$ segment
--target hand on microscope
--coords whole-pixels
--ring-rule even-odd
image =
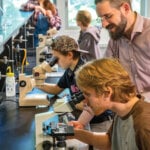
[[[67,125],[70,125],[77,129],[84,129],[84,125],[82,124],[78,121],[71,121],[67,123],[69,124]]]

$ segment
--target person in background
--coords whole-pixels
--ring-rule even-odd
[[[74,129],[75,135],[71,137],[79,140],[83,142],[94,146],[100,149],[123,150],[127,149],[130,150],[149,150],[150,146],[150,141],[149,143],[150,135],[150,103],[144,101],[142,97],[137,95],[135,86],[131,80],[128,73],[117,59],[111,58],[102,58],[104,59],[95,60],[91,62],[87,63],[79,68],[75,74],[76,78],[77,85],[83,93],[85,98],[84,102],[91,107],[95,115],[98,115],[109,109],[115,113],[114,121],[110,130],[106,133],[96,133],[85,130],[79,129]]]
[[[150,59],[150,25],[150,19],[144,17],[132,10],[131,2],[133,2],[130,0],[95,0],[97,14],[101,19],[102,26],[107,29],[110,35],[110,40],[104,57],[114,57],[119,59],[122,65],[126,68],[129,73],[132,80],[136,86],[137,88],[137,94],[143,95],[146,99],[144,100],[150,101],[150,79],[149,81],[150,73],[149,69]]]
[[[82,53],[86,52],[87,51],[80,50],[77,41],[71,37],[63,35],[56,37],[53,41],[51,45],[53,58],[54,57],[58,59],[58,62],[57,62],[59,66],[60,67],[65,70],[64,74],[63,75],[59,80],[57,84],[54,84],[44,83],[44,85],[37,87],[43,91],[48,92],[46,93],[57,95],[67,88],[69,89],[71,95],[80,92],[80,91],[76,84],[75,77],[75,72],[79,67],[85,63],[86,62],[82,59],[81,54]],[[82,111],[77,111],[80,112]]]
[[[107,47],[104,57],[109,57],[118,58],[121,64],[125,67],[129,74],[132,80],[136,87],[136,91],[139,96],[144,96],[146,101],[150,102],[150,79],[149,81],[150,74],[149,67],[150,61],[150,57],[149,53],[150,49],[150,19],[146,18],[135,12],[132,9],[130,0],[95,0],[96,8],[97,13],[101,20],[102,26],[107,29],[110,35],[110,40]],[[72,122],[73,125],[78,128],[78,127],[82,128],[83,127],[93,118],[93,114],[92,113],[88,113],[89,111],[88,110],[86,115],[82,115],[82,118],[86,121],[84,122],[79,120],[75,122]]]
[[[88,53],[83,55],[83,58],[87,60],[88,61],[93,59],[97,59],[101,57],[100,47],[99,43],[100,39],[100,28],[95,26],[93,26],[91,25],[92,17],[90,12],[86,10],[79,10],[76,16],[76,22],[77,24],[80,28],[80,33],[78,41],[80,49],[86,50]]]
[[[61,20],[58,14],[58,11],[55,5],[49,0],[29,0],[28,2],[22,5],[22,8],[25,10],[34,10],[33,23],[35,27],[34,34],[34,47],[37,47],[38,45],[38,35],[41,34],[46,35],[48,30],[51,29],[59,30],[61,27]]]

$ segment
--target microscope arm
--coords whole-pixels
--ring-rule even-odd
[[[42,63],[40,66],[36,66],[34,69],[33,67],[33,76],[29,75],[27,76],[24,74],[20,74],[19,77],[20,94],[20,97],[25,97],[25,96],[28,92],[32,91],[33,88],[38,84],[42,85],[43,84],[44,84],[46,77],[46,72],[51,72],[52,69],[51,69],[50,65],[46,62]]]
[[[45,93],[37,93],[33,92],[33,93],[31,92],[35,86],[35,78],[34,80],[33,76],[29,76],[29,75],[27,76],[23,74],[20,74],[19,77],[19,106],[38,106],[43,105],[48,106],[50,105],[50,101],[48,99],[48,95]],[[29,93],[30,92],[32,93]]]
[[[20,92],[19,99],[19,105],[22,106],[33,106],[44,105],[48,105],[51,103],[48,100],[46,92],[45,94],[40,94],[36,93],[36,95],[34,94],[27,95],[28,92],[32,91],[32,89],[36,86],[42,86],[44,84],[46,77],[46,72],[51,72],[53,71],[52,66],[54,66],[57,62],[57,58],[53,58],[51,62],[50,63],[44,62],[38,66],[37,65],[34,69],[33,67],[33,76],[25,76],[24,74],[20,74],[19,77],[19,88]]]
[[[76,110],[76,104],[77,104],[84,100],[85,98],[82,93],[83,92],[79,92],[74,94],[70,97],[69,95],[64,96],[63,98],[57,99],[53,106],[54,112],[56,113],[60,113],[71,112],[75,110]]]
[[[46,72],[52,72],[52,69],[49,64],[45,61],[43,63],[35,67],[34,67],[32,71],[33,71],[33,78],[35,79],[36,85],[43,85],[45,81],[46,77]]]
[[[51,62],[49,63],[45,61],[41,64],[33,68],[33,71],[32,71],[34,79],[35,79],[36,85],[43,85],[45,81],[46,77],[46,73],[49,73],[53,71],[53,66],[57,63],[58,59],[54,57],[53,57]]]
[[[28,92],[32,91],[32,90],[35,86],[35,81],[33,77],[31,76],[25,76],[24,74],[20,74],[19,77],[19,83],[20,93],[20,97],[25,97],[25,96]]]

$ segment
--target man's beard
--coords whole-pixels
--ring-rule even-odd
[[[116,40],[120,38],[124,35],[124,32],[127,24],[127,20],[121,13],[121,22],[117,25],[113,24],[113,23],[108,25],[108,26],[105,28],[109,30],[109,34],[112,39]],[[116,31],[112,32],[108,29],[113,29],[111,28],[115,28],[115,30]]]

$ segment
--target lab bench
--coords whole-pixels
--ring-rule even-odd
[[[7,150],[34,150],[34,117],[35,113],[43,112],[48,110],[48,108],[39,109],[33,108],[35,107],[25,108],[19,108],[18,105],[18,101],[16,98],[10,99],[5,98],[5,93],[2,93],[6,90],[4,88],[5,84],[5,80],[4,78],[0,78],[0,130],[0,149]],[[10,65],[14,68],[14,62],[10,62],[8,61],[7,64],[3,62],[4,56],[8,56],[7,57],[8,60],[13,60],[14,59],[13,42],[14,39],[20,37],[20,31],[22,35],[23,33],[23,39],[25,38],[26,32],[26,27],[29,21],[32,17],[33,12],[27,12],[21,11],[19,5],[18,6],[19,1],[15,0],[3,0],[3,8],[2,6],[3,13],[1,17],[0,15],[0,70],[1,74],[5,75],[7,66]],[[26,41],[21,43],[24,43],[22,44],[25,49],[26,45]],[[21,0],[19,4],[26,2],[26,0]]]
[[[0,149],[7,150],[34,150],[35,142],[35,125],[34,118],[35,114],[45,112],[49,110],[49,108],[48,107],[44,108],[40,108],[30,107],[25,108],[21,107],[19,108],[16,100],[14,98],[11,102],[11,100],[7,101],[5,100],[0,106]]]
[[[1,97],[0,102],[0,147],[4,150],[43,150],[40,145],[40,149],[38,144],[36,146],[37,136],[35,128],[38,127],[41,122],[42,125],[42,121],[39,121],[38,126],[37,125],[35,120],[36,116],[41,114],[46,113],[53,111],[53,105],[52,105],[57,97],[57,96],[51,95],[50,94],[52,102],[51,100],[50,106],[46,107],[19,107],[19,103],[17,95],[13,98],[9,98],[9,99],[5,97],[5,93],[0,93]],[[81,147],[77,150],[88,150],[88,145],[81,142],[77,140],[69,140],[67,143],[72,146]],[[58,82],[58,78],[50,77],[47,82],[54,83]],[[68,91],[67,89],[59,95],[60,98],[61,97],[69,92]],[[39,127],[38,130],[42,130]]]

